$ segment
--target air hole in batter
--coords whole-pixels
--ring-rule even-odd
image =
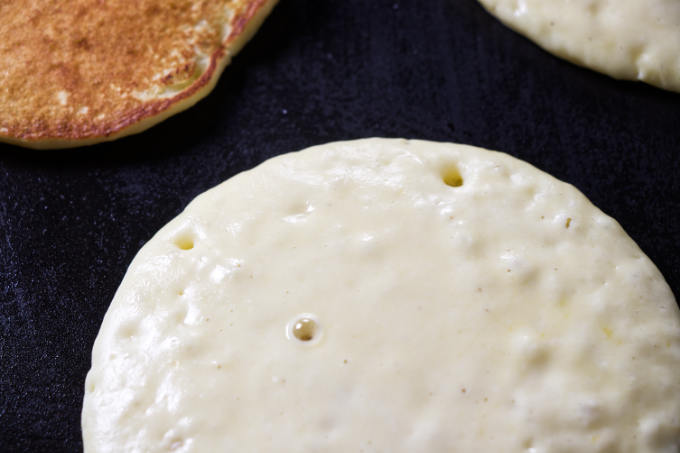
[[[287,327],[287,335],[289,339],[294,339],[298,341],[308,343],[308,344],[315,343],[319,340],[321,332],[320,326],[315,316],[310,314],[301,314],[292,320]]]
[[[443,182],[447,185],[451,187],[459,187],[463,185],[463,179],[458,169],[455,165],[450,165],[445,167],[442,173]]]
[[[313,340],[316,328],[316,323],[312,320],[307,318],[303,318],[298,320],[293,327],[293,334],[298,340],[303,341],[308,341]]]
[[[174,243],[179,249],[184,250],[191,250],[194,246],[194,241],[192,236],[186,233],[184,233],[179,235],[175,238]]]

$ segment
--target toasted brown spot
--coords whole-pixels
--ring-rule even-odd
[[[238,49],[232,49],[258,12],[268,10],[276,0],[120,0],[116,1],[76,0],[68,3],[17,0],[0,4],[0,140],[77,140],[114,135],[143,120],[158,115],[200,91],[218,75],[222,62]]]

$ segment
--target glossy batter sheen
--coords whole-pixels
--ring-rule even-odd
[[[680,440],[680,311],[660,273],[615,221],[601,212],[573,187],[507,155],[467,146],[416,141],[372,139],[330,144],[278,157],[201,195],[145,245],[131,265],[109,309],[95,343],[83,409],[83,433],[86,452],[549,452],[678,452]]]
[[[676,0],[479,0],[490,12],[514,29],[530,38],[544,48],[564,58],[620,79],[639,80],[669,90],[680,91],[680,1]]]

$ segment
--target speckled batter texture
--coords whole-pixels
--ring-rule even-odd
[[[508,155],[466,146],[419,141],[372,139],[325,145],[275,158],[201,195],[145,245],[131,265],[107,313],[95,344],[82,413],[85,452],[144,451],[249,451],[410,452],[414,451],[603,452],[668,453],[677,447],[680,434],[680,311],[662,275],[615,221],[598,210],[577,190]]]
[[[489,11],[511,27],[558,56],[617,78],[631,80],[639,80],[669,90],[680,91],[680,2],[675,0],[479,0]]]

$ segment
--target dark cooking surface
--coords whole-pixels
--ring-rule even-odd
[[[60,452],[81,450],[79,420],[84,378],[89,367],[90,351],[104,313],[128,265],[138,249],[197,194],[273,155],[335,140],[374,136],[407,137],[460,142],[506,151],[578,187],[599,207],[618,220],[661,270],[676,295],[680,293],[680,163],[680,96],[639,84],[615,81],[552,57],[487,15],[473,0],[384,1],[380,0],[282,0],[264,26],[225,72],[215,91],[197,106],[142,134],[109,144],[73,151],[29,151],[0,144],[0,451]]]

